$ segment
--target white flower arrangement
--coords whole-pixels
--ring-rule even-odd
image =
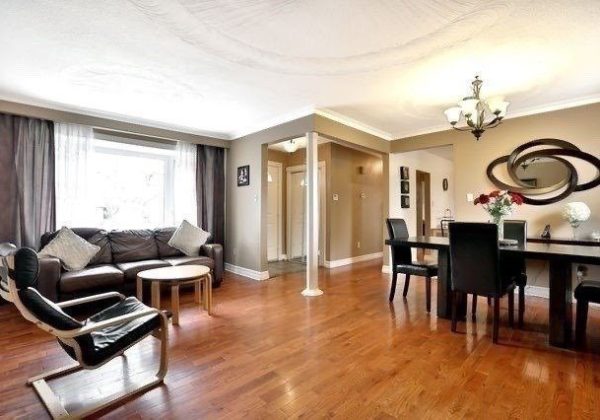
[[[587,221],[591,215],[591,210],[585,203],[581,202],[572,202],[565,205],[563,209],[562,215],[565,220],[568,221],[571,226],[575,228],[579,226],[583,222]]]

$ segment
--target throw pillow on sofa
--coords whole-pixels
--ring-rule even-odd
[[[90,243],[76,234],[69,228],[63,226],[58,233],[39,253],[40,256],[51,256],[59,259],[64,267],[67,271],[75,271],[84,269],[101,248]]]
[[[198,256],[201,246],[205,244],[210,237],[210,233],[206,232],[202,229],[193,225],[186,220],[184,220],[176,230],[168,243],[168,245],[179,250],[188,256]]]

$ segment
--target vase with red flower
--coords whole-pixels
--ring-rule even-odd
[[[492,222],[496,224],[498,228],[498,239],[501,240],[504,238],[504,219],[512,214],[516,206],[523,204],[523,196],[517,193],[506,191],[495,190],[488,194],[480,194],[474,201],[474,205],[481,205],[484,210],[490,215]]]

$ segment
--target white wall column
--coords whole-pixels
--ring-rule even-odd
[[[306,135],[307,142],[306,153],[306,230],[307,257],[306,288],[302,291],[302,295],[307,296],[318,296],[323,294],[318,285],[318,260],[319,238],[319,203],[318,162],[318,133],[309,131]]]

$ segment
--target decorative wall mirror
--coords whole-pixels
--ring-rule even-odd
[[[543,205],[557,202],[565,198],[575,191],[584,191],[600,185],[600,159],[582,151],[576,146],[569,142],[562,140],[545,138],[528,142],[518,147],[509,155],[499,157],[489,164],[486,171],[488,177],[495,186],[501,189],[523,194],[525,203],[535,205]],[[591,165],[594,175],[588,179],[580,180],[580,175],[571,161],[576,160],[584,161],[584,165]],[[507,164],[505,168],[509,180],[503,181],[498,176],[498,169],[502,163]],[[542,198],[534,198],[540,195],[547,195]],[[525,153],[529,149],[533,150]]]

